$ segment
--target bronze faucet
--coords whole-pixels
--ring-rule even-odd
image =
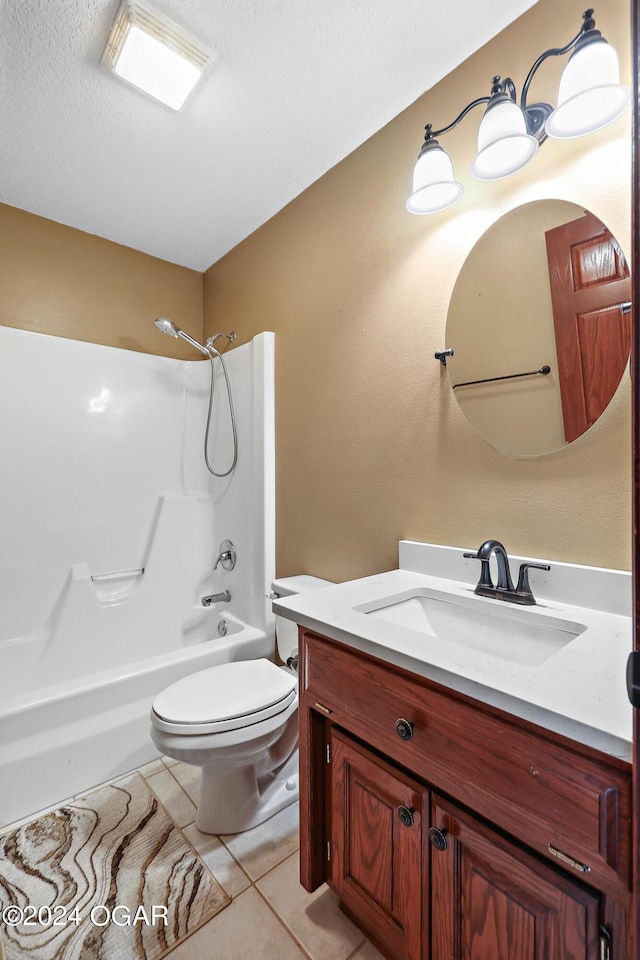
[[[480,578],[474,592],[480,596],[495,598],[523,605],[532,605],[536,603],[529,584],[528,569],[535,569],[550,570],[550,565],[531,562],[526,562],[520,565],[518,583],[515,589],[511,578],[508,554],[502,543],[496,540],[490,539],[482,544],[476,553],[463,553],[464,558],[477,559],[481,561],[481,569]],[[495,553],[498,569],[498,581],[495,586],[492,580],[489,563],[491,556]]]

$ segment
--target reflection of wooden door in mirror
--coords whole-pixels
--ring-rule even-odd
[[[586,213],[583,217],[545,232],[558,362],[558,370],[566,441],[570,442],[580,436],[597,420],[609,403],[618,386],[628,359],[631,341],[631,316],[622,312],[622,304],[631,300],[631,283],[625,259],[610,231],[592,214]]]

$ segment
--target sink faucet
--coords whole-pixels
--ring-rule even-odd
[[[480,578],[474,592],[479,596],[490,597],[524,605],[532,605],[536,603],[529,584],[528,569],[550,570],[550,565],[531,562],[526,562],[520,565],[518,583],[515,589],[511,576],[508,554],[503,544],[497,540],[489,539],[482,544],[476,553],[463,553],[464,558],[477,559],[481,561],[481,569]],[[492,580],[489,561],[495,553],[498,569],[498,582],[494,585]]]
[[[224,590],[224,591],[210,595],[201,598],[201,602],[203,606],[207,607],[219,602],[231,602],[231,595],[229,590]]]

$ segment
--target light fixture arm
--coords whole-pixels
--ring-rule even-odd
[[[467,105],[450,124],[443,128],[433,131],[431,124],[427,124],[425,128],[425,140],[434,138],[448,132],[458,125],[465,116],[475,107],[479,105],[488,103],[491,96],[485,96],[476,99]]]
[[[427,124],[425,128],[425,141],[428,141],[448,132],[457,126],[472,109],[480,105],[487,105],[493,101],[495,103],[498,97],[504,98],[508,97],[515,103],[517,98],[516,89],[511,77],[507,77],[501,80],[501,76],[497,75],[492,78],[492,84],[490,95],[477,98],[464,107],[451,123],[441,129],[433,131],[431,124]]]
[[[520,106],[524,113],[527,108],[526,103],[530,85],[537,71],[543,62],[550,57],[564,55],[574,48],[580,39],[585,35],[587,31],[593,30],[595,26],[595,21],[591,18],[595,10],[591,9],[583,12],[583,23],[580,30],[565,46],[557,48],[551,48],[541,54],[536,60],[530,69],[522,87]]]

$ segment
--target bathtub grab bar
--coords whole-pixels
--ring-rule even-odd
[[[140,569],[101,575],[91,575],[91,580],[96,583],[103,582],[114,581],[124,579],[129,579],[142,576],[145,568]]]

